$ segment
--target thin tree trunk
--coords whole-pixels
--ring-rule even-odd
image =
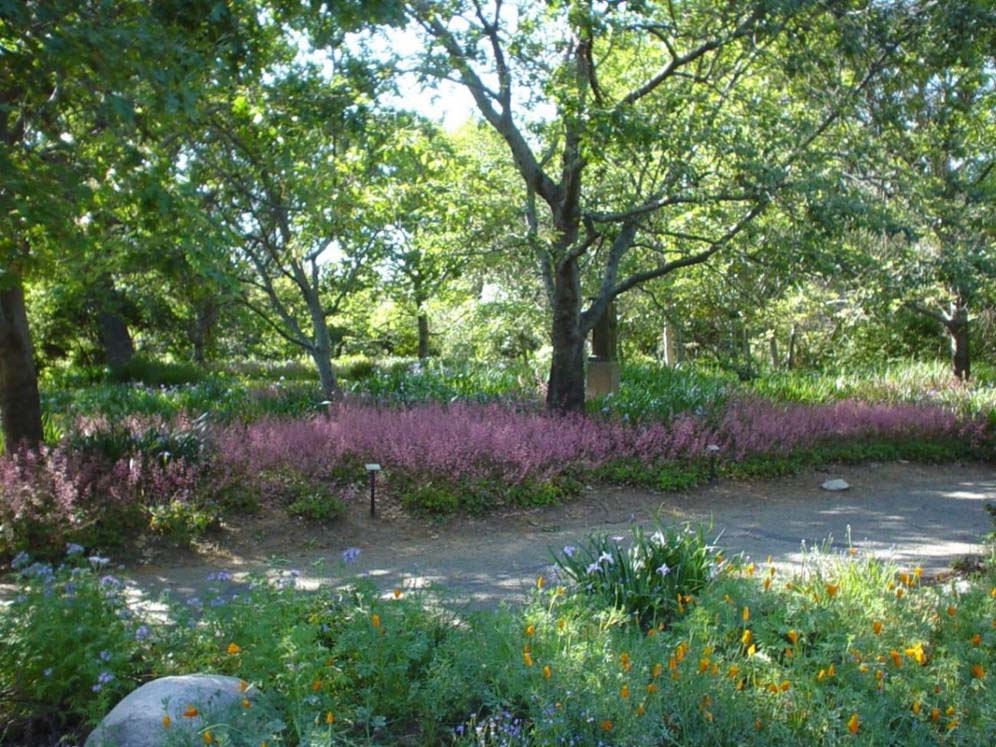
[[[546,401],[548,409],[564,412],[583,412],[585,400],[585,382],[584,353],[585,337],[580,325],[581,294],[579,270],[575,260],[568,259],[556,270],[553,305],[551,340],[553,350]]]
[[[420,311],[417,318],[418,326],[418,341],[417,356],[421,361],[429,357],[429,322],[427,314],[423,311]]]
[[[787,368],[792,371],[796,366],[797,327],[795,324],[792,324],[790,329],[788,347],[788,353]]]
[[[774,332],[772,332],[769,338],[769,349],[771,365],[773,369],[778,369],[780,362],[777,338]]]
[[[0,290],[0,411],[6,448],[9,452],[22,443],[32,448],[43,441],[40,401],[35,364],[33,358],[33,347],[25,309],[23,289],[18,279],[14,283]]]

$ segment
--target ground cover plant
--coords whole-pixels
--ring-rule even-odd
[[[162,722],[166,744],[180,744],[191,733],[201,744],[240,745],[426,744],[491,745],[611,744],[904,745],[990,744],[996,736],[996,703],[989,692],[996,665],[996,576],[991,573],[924,586],[918,568],[897,568],[859,553],[809,557],[801,573],[787,577],[765,562],[725,557],[700,527],[661,528],[636,535],[633,551],[605,548],[588,571],[571,562],[603,547],[605,539],[592,537],[585,547],[556,549],[562,565],[574,579],[538,579],[528,604],[496,610],[474,611],[428,603],[421,593],[404,588],[378,593],[368,587],[300,589],[293,570],[233,587],[226,571],[213,573],[197,597],[164,598],[166,614],[150,615],[126,605],[121,582],[101,559],[72,546],[56,566],[18,557],[17,597],[0,614],[0,689],[4,739],[19,744],[50,744],[57,735],[83,734],[124,694],[153,676],[200,671],[232,674],[258,694],[230,712]],[[668,594],[645,595],[640,591],[650,575],[669,584]],[[671,560],[654,569],[641,565],[646,551]]]
[[[144,530],[184,544],[216,526],[224,513],[253,511],[264,505],[315,521],[334,521],[362,491],[363,463],[382,463],[385,495],[418,512],[485,511],[503,505],[536,505],[568,499],[592,479],[669,490],[689,487],[720,475],[773,476],[792,472],[807,464],[899,458],[932,461],[986,457],[992,453],[992,426],[978,406],[988,395],[986,386],[949,385],[953,399],[936,397],[928,387],[938,385],[929,368],[909,371],[902,385],[828,385],[829,379],[806,375],[745,387],[719,375],[696,370],[626,367],[621,392],[594,404],[592,414],[552,415],[522,397],[527,373],[517,368],[487,372],[480,366],[413,365],[399,361],[371,371],[358,363],[357,382],[370,387],[335,403],[323,401],[311,382],[279,381],[264,387],[252,379],[208,378],[184,387],[102,384],[72,394],[55,389],[48,398],[63,436],[38,453],[17,452],[0,457],[0,554],[9,558],[19,550],[57,552],[67,541],[107,547]],[[381,375],[396,388],[399,396],[387,397]],[[466,398],[477,387],[488,396]],[[755,394],[765,385],[771,397]]]

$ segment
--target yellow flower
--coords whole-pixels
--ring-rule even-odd
[[[849,547],[848,550],[848,554],[852,556],[856,555],[857,550],[853,547]]]
[[[709,668],[710,660],[708,657],[700,657],[698,664],[698,672],[703,673]]]
[[[209,744],[213,742],[213,737],[212,733],[208,730],[207,730],[202,734],[202,738],[205,744]]]
[[[544,582],[544,577],[541,575],[536,578],[536,582],[535,582],[537,590],[538,589],[542,589]]]
[[[875,619],[872,623],[872,629],[874,634],[877,635],[881,633],[882,627],[882,621]]]
[[[621,698],[625,699],[629,697],[630,692],[629,689],[628,684],[624,684],[620,689],[619,693]]]
[[[646,691],[651,694],[655,693],[657,691],[657,687],[656,683],[651,682],[646,685]]]
[[[895,589],[895,595],[897,599],[901,599],[904,595],[904,589],[901,587]]]
[[[755,729],[759,731],[761,730],[763,725],[761,719],[755,719],[754,725]]]
[[[182,714],[185,717],[191,718],[198,716],[198,711],[196,707],[192,705],[188,704]]]
[[[167,714],[163,714],[161,721],[164,728],[168,728],[171,723],[171,717]]]
[[[744,606],[742,610],[741,616],[743,621],[749,621],[750,617],[750,611],[748,606]]]
[[[898,575],[899,580],[903,585],[907,587],[911,585],[911,575],[905,572],[900,572]]]
[[[940,716],[940,710],[936,707],[931,708],[930,715],[930,720],[934,722],[938,721]]]
[[[956,609],[953,605],[949,605],[946,610],[949,617],[954,617],[956,613]]]
[[[825,589],[828,596],[832,598],[835,597],[838,592],[839,588],[839,584],[825,583]]]
[[[923,664],[925,660],[925,656],[922,645],[919,641],[912,646],[905,649],[906,655],[914,659],[919,664]]]
[[[950,716],[954,714],[955,710],[954,706],[953,705],[949,705],[945,710],[945,714],[946,716]]]
[[[755,644],[752,643],[747,649],[747,655],[748,657],[752,657],[756,652],[756,648]]]
[[[235,655],[241,652],[241,648],[238,644],[234,642],[230,642],[227,647],[227,653],[230,655]]]
[[[752,561],[745,566],[744,572],[748,576],[752,576],[755,571],[755,565]]]
[[[727,676],[731,679],[735,679],[739,672],[738,666],[734,664],[729,666],[727,672]]]
[[[379,614],[373,613],[370,618],[372,626],[375,628],[379,628],[381,623],[380,624],[380,619]]]
[[[533,661],[530,652],[524,652],[522,656],[524,665],[528,667],[533,666]]]
[[[612,730],[613,726],[613,722],[607,719],[600,722],[600,726],[604,731],[608,731]]]
[[[333,724],[335,719],[334,715],[332,711],[327,711],[325,715],[325,723],[329,725]]]
[[[641,702],[637,707],[636,709],[636,713],[639,717],[640,716],[644,715],[645,711],[645,708],[644,703]]]
[[[662,666],[660,662],[656,662],[653,666],[651,672],[652,677],[656,678],[659,677],[662,672]]]
[[[751,643],[752,639],[752,635],[750,629],[745,629],[741,636],[741,641],[742,645],[747,646]]]
[[[242,698],[241,703],[242,707],[247,709],[249,708],[251,704],[249,699],[247,698]]]
[[[920,713],[921,707],[919,700],[914,700],[911,706],[911,711],[914,715],[918,715]]]
[[[922,569],[920,566],[916,566],[913,570],[913,576],[915,580],[919,580],[922,574]]]
[[[859,729],[860,721],[857,713],[852,713],[849,718],[847,722],[847,726],[848,730],[851,734],[856,734]]]
[[[240,679],[239,684],[239,688],[240,692],[244,692],[248,689],[249,685],[244,679]]]
[[[552,673],[551,667],[548,665],[544,665],[543,670],[543,674],[544,678],[548,679],[551,677]]]
[[[682,661],[688,649],[687,644],[681,641],[676,647],[675,652],[675,656],[678,662]]]
[[[770,586],[771,580],[770,576],[764,579],[763,583],[763,587],[766,592],[768,590]]]
[[[396,587],[393,590],[393,595],[395,599],[401,598],[400,597],[402,592],[400,588]]]
[[[797,643],[798,637],[797,633],[793,628],[787,632],[786,636],[789,641],[794,645]]]
[[[946,725],[947,730],[951,730],[955,729],[958,725],[958,723],[959,723],[957,719],[950,719]]]
[[[983,677],[985,673],[983,668],[981,664],[976,663],[971,666],[971,672],[973,677],[979,679]]]
[[[980,645],[982,640],[982,637],[980,633],[977,632],[971,636],[970,641],[971,644],[976,647]]]
[[[892,649],[889,654],[891,658],[894,665],[898,668],[900,668],[902,664],[902,660],[900,654],[896,649]]]
[[[620,665],[623,671],[628,671],[631,667],[631,663],[630,658],[627,652],[622,652],[620,656]]]
[[[525,635],[527,636],[531,636],[535,633],[535,628],[534,624],[530,624],[526,626],[525,631]]]

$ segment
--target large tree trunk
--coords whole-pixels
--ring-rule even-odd
[[[556,271],[554,289],[551,340],[553,350],[546,401],[548,409],[564,412],[583,412],[585,400],[585,378],[584,359],[585,335],[580,326],[581,296],[580,277],[576,260],[568,259]]]
[[[190,328],[190,338],[193,348],[193,359],[195,363],[202,364],[206,362],[209,352],[213,347],[215,327],[219,316],[219,306],[213,299],[208,298],[199,302],[195,307],[195,315]]]
[[[19,443],[34,447],[43,441],[40,401],[36,370],[33,357],[33,347],[26,315],[23,290],[18,279],[13,284],[0,289],[0,414],[7,451],[12,451]]]
[[[951,339],[951,349],[952,371],[955,378],[967,382],[970,378],[969,322],[967,309],[962,303],[957,306],[953,305],[949,320],[945,326]]]
[[[113,368],[120,368],[126,365],[134,355],[135,351],[133,341],[125,321],[118,313],[104,310],[97,313],[97,323],[104,350],[106,363]]]
[[[417,317],[418,327],[418,340],[417,355],[420,360],[426,359],[429,355],[429,322],[428,317],[424,310],[420,310]]]

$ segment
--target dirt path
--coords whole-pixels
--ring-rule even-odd
[[[235,585],[249,572],[269,573],[297,569],[304,586],[351,576],[371,578],[380,588],[440,586],[452,598],[482,606],[521,599],[539,574],[551,574],[550,548],[578,542],[593,530],[626,536],[630,522],[649,523],[657,512],[667,521],[712,520],[724,546],[763,560],[769,553],[783,567],[801,563],[803,540],[811,548],[832,536],[838,549],[845,547],[849,529],[853,546],[908,566],[920,564],[926,573],[943,571],[960,557],[984,552],[980,537],[994,527],[983,507],[987,500],[996,504],[996,469],[980,465],[925,466],[889,463],[811,471],[785,479],[748,482],[723,481],[692,491],[665,494],[629,489],[590,489],[580,500],[560,506],[506,512],[482,518],[463,518],[434,523],[407,518],[391,505],[382,505],[379,518],[371,520],[362,505],[353,506],[346,520],[329,529],[312,528],[281,516],[268,516],[226,529],[223,544],[202,546],[196,554],[171,554],[131,568],[126,574],[143,590],[152,594],[166,587],[181,595],[194,594],[207,585],[206,574],[221,569],[232,572]],[[823,480],[840,477],[852,485],[846,492],[830,493],[819,488]],[[360,548],[359,556],[347,568],[339,558],[348,547]]]

